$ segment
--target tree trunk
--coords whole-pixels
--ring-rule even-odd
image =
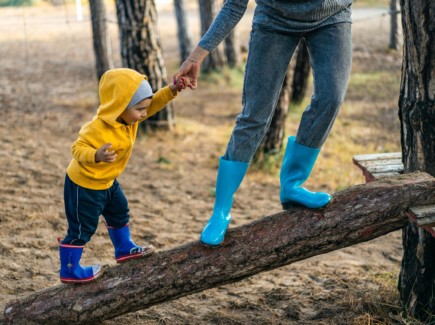
[[[303,100],[306,93],[310,72],[310,62],[309,55],[306,43],[302,38],[298,46],[296,62],[295,66],[292,87],[292,94],[291,103],[299,104]]]
[[[217,9],[216,0],[199,0],[199,4],[201,24],[201,35],[203,36],[207,31],[211,25],[217,13]],[[202,64],[202,71],[206,73],[216,70],[222,69],[225,63],[222,45],[219,45],[213,52],[209,54]]]
[[[390,41],[389,48],[397,50],[398,48],[398,25],[397,4],[397,0],[390,0],[390,22],[391,20],[390,27]]]
[[[238,33],[234,29],[225,39],[224,43],[225,55],[227,62],[229,67],[234,68],[240,66],[242,61]]]
[[[174,0],[174,7],[176,16],[177,24],[177,33],[179,45],[180,55],[180,62],[184,62],[192,50],[192,45],[191,36],[189,28],[186,17],[185,4],[184,0]]]
[[[8,303],[5,308],[5,323],[25,324],[33,322],[38,324],[68,324],[87,323],[91,324],[204,290],[241,280],[252,275],[314,256],[366,241],[402,228],[406,224],[405,209],[412,205],[421,205],[435,202],[435,179],[426,173],[417,173],[404,175],[355,186],[335,194],[333,202],[325,208],[316,210],[301,208],[293,208],[228,231],[224,242],[220,247],[212,248],[193,242],[168,251],[157,253],[147,258],[108,268],[98,281],[83,285],[60,285],[35,293],[28,297]]]
[[[93,36],[93,44],[96,61],[96,68],[97,80],[99,80],[106,70],[113,69],[112,52],[109,34],[107,29],[106,16],[106,12],[105,5],[103,0],[90,0],[90,9],[92,26]]]
[[[131,68],[147,75],[151,86],[154,92],[167,85],[167,74],[162,54],[160,39],[157,26],[157,14],[154,0],[116,0],[116,6],[120,34],[121,52],[122,66]],[[141,124],[146,130],[147,127],[156,128],[171,129],[174,125],[174,116],[172,108],[172,104],[168,104],[163,110],[151,117]]]
[[[288,113],[291,89],[291,84],[292,70],[290,65],[289,66],[281,90],[278,101],[275,108],[271,123],[265,136],[256,153],[254,157],[254,161],[262,161],[266,155],[278,153],[283,145],[283,140],[285,133],[285,124]]]
[[[416,0],[401,0],[404,45],[401,88],[399,103],[399,115],[401,122],[401,133],[402,153],[405,172],[424,171],[435,176],[435,37],[435,5],[434,1]],[[435,239],[412,223],[408,223],[403,233],[404,254],[398,287],[404,308],[410,316],[426,323],[434,323],[435,316]]]
[[[239,36],[236,29],[234,29],[225,39],[224,44],[225,58],[226,56],[227,63],[229,67],[234,68],[240,66],[242,61],[240,46],[239,40]],[[226,1],[227,0],[222,1],[225,3]]]

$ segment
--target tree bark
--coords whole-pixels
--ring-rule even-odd
[[[434,1],[416,0],[401,0],[404,43],[401,89],[399,103],[399,115],[401,122],[401,133],[402,153],[405,172],[424,171],[435,177],[435,38],[435,5]],[[435,239],[428,233],[417,227],[412,223],[408,223],[403,233],[404,256],[398,285],[404,309],[411,317],[426,323],[433,323],[435,319]]]
[[[157,13],[154,0],[116,0],[116,6],[120,36],[122,66],[134,69],[146,75],[154,92],[167,85],[167,73],[165,68],[157,25]],[[146,120],[141,125],[145,130],[149,127],[154,128],[171,129],[174,125],[174,116],[172,104],[168,104],[164,109]]]
[[[333,202],[325,208],[316,210],[301,208],[293,208],[228,231],[224,242],[220,247],[211,248],[195,242],[167,251],[157,253],[148,258],[129,262],[106,270],[99,280],[85,285],[60,285],[35,293],[28,297],[8,303],[5,309],[5,323],[10,324],[66,324],[93,323],[145,308],[217,286],[238,281],[252,275],[314,256],[373,239],[403,227],[406,222],[404,210],[413,205],[421,205],[435,202],[435,179],[426,173],[415,173],[395,177],[355,186],[335,194]]]
[[[180,57],[180,62],[184,62],[192,50],[192,44],[191,35],[187,21],[186,17],[185,4],[184,0],[174,0],[174,7],[176,16],[177,24],[177,33],[179,45]]]
[[[199,5],[201,25],[201,35],[203,36],[207,31],[211,25],[217,13],[217,7],[216,0],[199,0]],[[216,70],[222,69],[225,64],[225,62],[222,45],[219,45],[214,51],[209,54],[203,62],[201,67],[203,72],[206,73]]]
[[[304,98],[306,93],[310,72],[310,60],[307,46],[305,40],[302,39],[298,46],[297,54],[292,86],[292,92],[291,102],[297,104],[301,102]]]
[[[91,18],[93,35],[93,45],[96,61],[96,68],[97,80],[99,80],[106,70],[113,69],[112,52],[109,34],[107,29],[106,12],[105,6],[103,0],[92,0],[89,3],[90,7]]]

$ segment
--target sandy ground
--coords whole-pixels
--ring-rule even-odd
[[[66,223],[63,208],[63,184],[66,166],[71,158],[70,147],[81,125],[92,117],[98,105],[97,89],[89,21],[77,23],[74,16],[74,7],[0,9],[0,180],[0,311],[10,300],[59,283],[58,276],[59,264],[56,238],[65,235]],[[365,324],[393,321],[381,317],[375,308],[395,286],[401,258],[401,232],[395,232],[376,240],[315,257],[231,284],[166,303],[107,322],[113,324]],[[145,136],[137,141],[131,161],[119,180],[129,200],[131,212],[131,230],[136,243],[152,244],[159,250],[166,250],[197,239],[210,214],[213,204],[212,190],[214,186],[218,158],[223,152],[236,115],[240,108],[240,90],[229,86],[203,83],[199,90],[183,92],[175,102],[177,126],[173,132],[161,132]],[[401,54],[386,51],[389,24],[387,18],[378,18],[362,19],[354,24],[354,72],[362,72],[368,65],[373,70],[400,71]],[[250,170],[235,198],[231,228],[280,211],[278,175]],[[360,98],[361,92],[350,89],[348,99],[356,107],[375,107],[364,122],[368,134],[352,134],[353,140],[361,146],[382,151],[385,147],[367,137],[371,127],[384,123],[397,135],[390,148],[398,150],[398,129],[397,118],[398,91],[387,95],[388,99],[368,96]],[[328,183],[317,184],[315,176],[309,182],[311,189],[325,188],[332,193],[344,186],[363,182],[362,177],[347,155],[346,170],[339,170],[333,154],[320,157],[327,167],[317,170],[346,180],[340,184]],[[177,68],[177,49],[175,20],[171,12],[162,10],[160,17],[162,42],[169,76]],[[116,265],[106,228],[102,224],[85,251],[83,262]],[[114,52],[115,65],[119,66],[116,24],[110,25]],[[248,14],[240,27],[241,42],[247,44],[250,18]],[[342,125],[360,114],[356,111],[339,117],[337,124]],[[289,121],[288,132],[295,132],[295,121]],[[191,16],[192,26],[198,26],[198,18]]]

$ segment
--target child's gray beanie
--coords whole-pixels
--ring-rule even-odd
[[[149,83],[147,80],[143,80],[136,91],[132,98],[127,106],[127,110],[128,109],[142,101],[147,98],[151,97],[153,94],[153,92]]]

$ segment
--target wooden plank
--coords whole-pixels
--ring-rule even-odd
[[[368,167],[367,169],[370,173],[374,174],[381,173],[387,173],[392,172],[401,173],[403,170],[403,164],[390,164],[392,165],[373,166]]]
[[[378,179],[388,177],[396,176],[402,174],[399,172],[387,172],[383,173],[377,173],[371,174],[373,177],[373,179]]]
[[[401,152],[394,152],[392,153],[381,153],[371,154],[355,155],[354,158],[355,159],[361,162],[366,161],[375,160],[375,161],[379,160],[383,160],[400,159],[401,161],[401,156],[402,156]]]
[[[389,177],[398,175],[402,173],[404,168],[403,165],[400,152],[395,152],[393,153],[383,153],[373,154],[357,155],[353,156],[353,160],[354,164],[362,170],[364,176],[367,183],[379,178]]]
[[[396,152],[394,153],[368,154],[364,155],[354,155],[353,160],[354,164],[361,169],[367,183],[382,178],[396,176],[403,173],[404,167],[402,161],[402,156],[400,152]],[[421,206],[416,206],[409,208],[406,212],[406,214],[411,221],[415,222],[418,227],[420,227],[429,233],[435,238],[435,205],[425,205]]]
[[[422,206],[411,207],[409,210],[415,215],[417,225],[422,226],[424,225],[435,226],[435,205],[424,205]]]
[[[395,159],[388,159],[374,160],[370,160],[358,161],[359,164],[368,168],[369,168],[373,166],[378,166],[397,165],[402,165],[402,169],[403,168],[403,164],[401,160],[402,159],[398,159],[394,158]]]

